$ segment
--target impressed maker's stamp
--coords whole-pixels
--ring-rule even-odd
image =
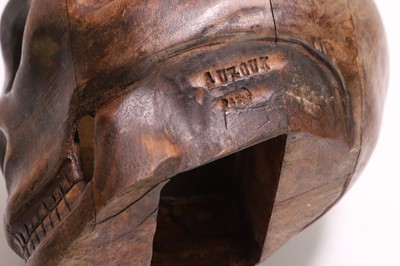
[[[286,65],[287,61],[282,53],[272,53],[268,55],[261,55],[257,56],[255,55],[232,60],[227,60],[227,62],[216,65],[205,70],[192,75],[189,78],[189,82],[193,87],[211,89],[229,85],[241,80],[244,80],[256,76],[266,74],[274,70],[280,70]]]
[[[212,88],[223,85],[227,85],[235,82],[235,81],[243,79],[250,76],[264,73],[268,72],[271,68],[268,62],[269,59],[268,56],[259,56],[261,57],[253,58],[249,59],[228,67],[222,68],[215,70],[209,70],[204,73],[204,81],[208,88]]]

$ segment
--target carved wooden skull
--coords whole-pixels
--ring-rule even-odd
[[[205,265],[253,265],[265,259],[295,234],[320,217],[339,200],[362,170],[375,144],[386,86],[387,57],[384,32],[372,0],[273,1],[191,0],[99,0],[11,0],[2,18],[1,39],[7,70],[6,88],[0,103],[0,157],[9,195],[5,230],[11,247],[31,265],[121,265]]]

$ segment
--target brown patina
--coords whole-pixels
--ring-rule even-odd
[[[5,90],[0,101],[0,159],[9,194],[8,208],[5,214],[6,232],[11,247],[31,265],[253,265],[266,259],[292,236],[319,218],[337,202],[364,168],[376,142],[387,82],[387,56],[385,38],[380,20],[372,0],[272,1],[201,0],[191,1],[169,0],[62,0],[11,0],[2,17],[1,40],[7,69]]]

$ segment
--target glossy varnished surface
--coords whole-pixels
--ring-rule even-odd
[[[168,244],[168,213],[190,205],[193,199],[182,200],[177,195],[164,200],[162,189],[168,179],[229,155],[246,154],[230,166],[240,178],[240,209],[244,214],[243,223],[232,224],[232,232],[244,230],[247,250],[236,250],[235,240],[226,243],[228,248],[215,249],[215,265],[221,265],[221,261],[250,265],[269,256],[292,236],[324,214],[343,194],[365,165],[376,140],[386,85],[386,59],[385,40],[379,19],[371,1],[238,1],[96,1],[75,0],[61,1],[39,0],[21,3],[19,12],[10,12],[19,1],[15,0],[9,4],[2,21],[2,43],[8,70],[6,89],[0,103],[1,152],[4,156],[4,172],[10,196],[6,217],[8,238],[12,248],[32,265],[75,264],[101,264],[134,262],[138,265],[154,264],[189,263],[190,257],[178,259],[186,251],[175,248],[167,252],[159,247]],[[208,206],[209,216],[220,222],[237,213],[217,209],[233,203],[229,197],[202,197],[201,203],[186,208],[202,213],[202,203]],[[219,226],[205,221],[204,226],[210,230],[203,240],[193,237],[191,244],[212,243]],[[75,178],[71,185],[80,184],[77,190],[62,182]],[[273,149],[276,137],[285,139]],[[74,166],[66,172],[65,164]],[[178,215],[184,224],[187,217]],[[156,231],[155,246],[153,251],[153,237]],[[54,208],[54,221],[49,219]],[[46,230],[52,223],[55,230]],[[201,257],[198,252],[192,263]],[[177,225],[170,224],[171,233]],[[21,58],[15,56],[21,49]],[[22,29],[26,19],[22,41]]]

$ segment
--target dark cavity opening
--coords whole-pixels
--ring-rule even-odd
[[[75,143],[79,143],[81,158],[84,175],[84,179],[88,181],[92,179],[94,168],[94,146],[95,142],[94,139],[95,135],[94,130],[94,117],[88,115],[83,117],[78,121],[77,126],[77,130],[75,136]]]
[[[255,265],[260,259],[276,193],[282,164],[286,141],[286,135],[282,135],[208,164],[173,177],[161,192],[156,232],[154,236],[152,265],[189,265],[193,266],[202,265],[212,266],[233,265],[238,266]]]
[[[24,31],[31,1],[15,0],[9,2],[5,8],[1,20],[0,35],[2,48],[2,52],[5,63],[6,73],[5,91],[6,93],[10,91],[20,64]]]

